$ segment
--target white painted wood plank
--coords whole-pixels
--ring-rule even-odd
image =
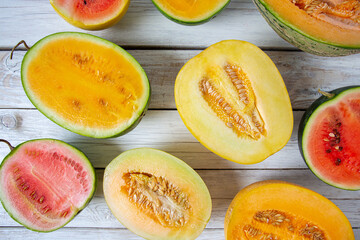
[[[360,55],[355,55],[346,57],[328,58],[313,56],[305,53],[293,52],[266,51],[278,68],[283,77],[291,99],[292,105],[294,109],[305,109],[320,95],[316,90],[320,88],[326,91],[345,86],[360,84]],[[174,98],[174,84],[178,72],[185,63],[191,58],[200,52],[199,50],[130,50],[129,52],[137,59],[144,68],[147,73],[151,83],[152,92],[150,108],[162,109],[160,108],[172,109],[176,109]],[[0,51],[0,108],[35,108],[26,96],[21,85],[20,74],[21,61],[25,52],[16,50],[13,61],[9,59],[9,51]]]
[[[92,239],[97,240],[142,240],[144,239],[138,236],[126,229],[108,229],[74,228],[76,229],[68,228],[63,228],[50,233],[39,233],[33,232],[24,228],[0,228],[0,235],[2,240],[22,240],[26,239],[49,240],[73,239],[80,240],[88,240]],[[224,229],[205,229],[203,233],[196,240],[211,240],[218,239],[216,240],[224,239]]]
[[[54,240],[67,239],[88,240],[93,239],[100,240],[143,240],[143,238],[137,236],[133,233],[128,230],[122,229],[95,229],[77,228],[75,229],[63,228],[51,233],[40,233],[32,232],[23,228],[0,228],[0,234],[3,240],[22,240],[29,239],[46,240],[50,239]],[[205,229],[203,233],[196,240],[217,240],[224,239],[224,229]],[[360,229],[354,229],[355,240],[360,240]]]
[[[282,169],[307,168],[302,158],[298,149],[297,136],[297,127],[303,112],[299,111],[294,111],[295,121],[293,134],[288,144],[280,151],[259,164],[251,165],[242,165],[225,160],[211,152],[199,143],[186,128],[176,110],[149,110],[138,126],[131,132],[121,137],[110,139],[94,139],[80,136],[62,128],[49,120],[36,110],[24,110],[0,109],[0,118],[9,119],[16,119],[17,125],[13,128],[7,128],[0,122],[0,137],[9,140],[15,146],[27,140],[38,138],[54,138],[62,140],[71,144],[82,150],[89,158],[95,167],[100,168],[104,168],[113,159],[123,151],[135,148],[144,147],[150,147],[163,150],[176,156],[188,163],[192,167],[198,169],[260,169],[269,168]],[[5,144],[0,144],[0,160],[10,152]]]
[[[87,207],[74,218],[70,223],[65,226],[68,228],[83,228],[87,227],[92,228],[125,228],[113,215],[106,204],[104,197],[94,197]],[[232,200],[233,199],[212,199],[212,212],[210,220],[206,227],[208,229],[223,228],[226,212]],[[332,200],[343,212],[348,218],[353,228],[360,228],[360,216],[353,213],[360,212],[360,199],[356,200]],[[0,227],[11,227],[22,226],[13,220],[6,212],[3,208],[0,208]]]
[[[132,0],[128,11],[124,17],[118,24],[111,28],[101,31],[85,31],[72,26],[66,22],[59,16],[55,12],[48,1],[40,0],[33,1],[23,0],[4,0],[0,2],[0,19],[1,25],[0,32],[0,36],[6,36],[0,38],[0,47],[10,49],[18,42],[22,39],[26,40],[31,45],[41,38],[54,32],[67,31],[72,31],[87,32],[107,39],[123,46],[149,46],[172,47],[204,47],[221,40],[226,39],[242,39],[264,47],[270,47],[293,48],[279,37],[276,34],[266,23],[250,0],[233,0],[228,7],[223,12],[210,22],[197,26],[186,26],[175,23],[164,17],[155,7],[150,1],[138,0]]]

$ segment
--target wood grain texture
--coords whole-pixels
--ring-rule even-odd
[[[137,236],[133,233],[128,230],[122,229],[104,229],[78,228],[74,229],[70,228],[63,228],[51,233],[38,233],[32,232],[23,228],[0,228],[0,234],[3,240],[21,240],[26,239],[49,240],[47,239],[56,240],[68,239],[71,237],[70,239],[83,240],[95,239],[108,240],[143,240],[143,238]],[[224,239],[224,229],[205,229],[203,233],[196,240],[215,240]],[[354,229],[355,239],[360,240],[360,229]]]
[[[316,91],[320,88],[326,91],[345,86],[360,84],[360,55],[355,55],[346,57],[328,58],[313,56],[306,53],[296,52],[270,51],[266,51],[270,58],[272,59],[282,75],[288,90],[292,104],[294,109],[306,109],[320,94]],[[191,58],[199,53],[199,50],[130,50],[129,52],[138,60],[145,70],[151,83],[152,93],[150,104],[150,109],[175,109],[174,93],[174,85],[177,74],[183,65]],[[0,51],[0,108],[35,108],[26,96],[22,87],[20,77],[20,72],[21,62],[25,52],[23,51],[15,51],[13,60],[9,60],[10,51]]]
[[[10,49],[23,38],[31,45],[43,37],[56,32],[67,31],[72,31],[87,32],[107,39],[123,46],[144,47],[148,46],[169,47],[179,47],[202,48],[221,40],[226,39],[242,39],[263,47],[269,47],[294,48],[277,36],[266,23],[250,0],[233,0],[225,10],[214,19],[207,23],[197,26],[186,26],[175,23],[169,20],[162,15],[149,0],[132,0],[128,11],[122,20],[114,26],[108,29],[101,31],[85,31],[72,26],[63,20],[53,9],[48,1],[40,0],[31,1],[25,0],[18,0],[14,1],[0,1],[1,31],[3,37],[0,38],[0,47]]]
[[[198,169],[266,169],[264,168],[283,169],[307,168],[302,158],[298,149],[297,136],[297,126],[304,111],[295,111],[294,114],[295,121],[293,134],[289,142],[282,150],[271,156],[263,162],[255,165],[242,165],[225,160],[211,152],[198,142],[186,128],[176,110],[149,110],[138,126],[131,132],[121,137],[109,139],[94,139],[78,135],[64,129],[54,123],[41,114],[39,111],[31,109],[0,109],[0,124],[1,138],[7,139],[15,146],[25,141],[36,138],[54,138],[62,140],[71,144],[79,148],[87,155],[94,166],[98,168],[105,168],[110,161],[123,151],[135,148],[144,147],[150,147],[162,150],[170,153],[178,157],[186,162],[192,167]],[[1,118],[13,120],[16,120],[16,126],[9,128],[5,127],[1,122]],[[5,144],[0,144],[0,160],[10,151]]]
[[[103,197],[94,197],[87,207],[74,218],[70,223],[66,225],[66,228],[101,228],[106,229],[119,228],[125,228],[113,215],[107,205]],[[212,201],[213,207],[210,220],[206,227],[208,229],[216,229],[223,228],[226,212],[232,200],[233,199],[213,199]],[[360,211],[360,207],[354,207],[353,200],[333,200],[334,203],[343,211],[345,215],[349,216],[349,220],[353,228],[360,228],[360,216],[351,214],[354,211]],[[3,209],[0,209],[0,226],[7,227],[21,227],[21,225],[13,220]],[[360,202],[360,199],[355,201]]]

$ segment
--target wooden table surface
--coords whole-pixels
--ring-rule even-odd
[[[87,154],[96,169],[98,181],[97,191],[92,201],[79,215],[63,228],[51,233],[38,233],[25,229],[9,217],[2,207],[0,207],[0,239],[142,239],[123,227],[112,215],[103,198],[102,185],[103,170],[112,159],[125,150],[140,147],[151,147],[166,151],[182,159],[195,169],[205,181],[211,193],[213,204],[212,216],[206,228],[198,239],[224,239],[223,224],[226,211],[232,199],[240,189],[253,182],[270,179],[278,179],[296,183],[320,193],[331,200],[345,213],[352,225],[357,240],[360,240],[360,192],[345,191],[327,185],[315,177],[307,167],[300,154],[297,143],[297,130],[300,119],[306,108],[319,96],[316,89],[331,90],[336,88],[360,83],[360,55],[332,58],[318,57],[299,51],[278,37],[266,23],[250,0],[233,0],[223,12],[210,22],[197,26],[183,26],[166,19],[153,5],[150,0],[133,0],[125,17],[115,27],[90,33],[107,39],[125,48],[137,59],[144,68],[151,82],[152,94],[149,111],[136,129],[124,136],[112,139],[93,139],[77,135],[59,127],[41,114],[28,100],[21,86],[20,77],[21,60],[25,53],[24,49],[15,52],[13,61],[9,59],[10,49],[23,38],[30,46],[43,37],[49,34],[62,31],[73,31],[86,32],[70,25],[57,15],[47,0],[1,0],[0,5],[0,120],[0,138],[8,139],[14,145],[31,139],[42,138],[56,138],[67,142],[77,147]],[[212,153],[199,143],[186,128],[180,118],[176,109],[173,93],[174,82],[178,72],[185,62],[210,45],[224,39],[238,39],[248,41],[262,48],[275,63],[283,77],[291,98],[294,116],[294,130],[291,139],[283,149],[261,163],[253,165],[239,165],[223,159]],[[0,147],[1,160],[9,151],[3,143]]]

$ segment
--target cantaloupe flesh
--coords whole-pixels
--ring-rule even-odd
[[[193,135],[204,145],[215,153],[226,159],[243,164],[253,164],[262,161],[270,155],[281,149],[287,142],[291,136],[293,125],[293,115],[289,97],[285,85],[281,76],[276,67],[267,55],[254,45],[243,41],[233,40],[228,40],[214,44],[192,59],[182,68],[177,77],[175,85],[175,97],[176,103],[179,113],[185,124]],[[217,71],[218,77],[213,78],[228,96],[233,95],[236,97],[232,92],[232,87],[227,79],[223,70],[218,70],[229,63],[237,65],[246,73],[248,77],[255,96],[256,106],[264,122],[266,133],[257,140],[245,137],[240,137],[230,128],[226,126],[226,122],[220,119],[210,107],[207,101],[205,101],[199,88],[199,82],[207,76],[213,77],[211,72]]]
[[[299,8],[289,0],[260,0],[265,6],[275,17],[291,26],[296,30],[305,34],[313,39],[322,41],[326,43],[333,43],[334,45],[347,47],[352,48],[356,48],[360,47],[360,26],[356,29],[346,29],[321,20],[319,20],[311,16],[303,10]]]
[[[229,0],[153,0],[165,13],[169,15],[173,18],[185,21],[197,21],[208,18],[223,8],[228,1]]]
[[[121,126],[126,126],[141,114],[149,91],[143,71],[137,68],[133,59],[110,46],[86,38],[76,37],[58,37],[54,36],[53,40],[43,43],[36,52],[31,50],[31,60],[25,62],[23,69],[25,70],[23,83],[26,91],[35,105],[40,105],[49,111],[50,118],[56,119],[64,126],[75,126],[80,129],[94,129],[91,131],[99,131],[117,129]]]
[[[164,152],[158,150],[145,148],[131,150],[121,154],[108,165],[104,174],[104,194],[106,202],[114,215],[122,224],[135,233],[147,239],[162,239],[166,240],[173,239],[195,239],[203,230],[210,218],[211,210],[211,199],[208,190],[202,180],[193,169],[180,160]],[[188,196],[190,208],[189,214],[189,220],[183,227],[170,227],[162,225],[154,219],[153,214],[146,212],[130,201],[127,193],[121,190],[126,184],[123,178],[123,175],[131,171],[151,174],[157,177],[163,177],[179,189]]]
[[[250,238],[245,237],[244,227],[249,224],[263,232],[250,239],[261,239],[260,237],[266,233],[271,233],[279,239],[311,239],[298,235],[307,224],[311,226],[315,225],[323,232],[324,240],[355,240],[351,225],[348,220],[338,207],[329,200],[317,193],[305,188],[285,182],[277,181],[264,181],[250,185],[239,192],[233,200],[230,206],[225,219],[225,236],[227,240],[246,240]],[[294,229],[293,232],[288,230],[289,223],[284,221],[278,226],[254,220],[254,216],[257,212],[266,210],[276,210],[287,214]]]

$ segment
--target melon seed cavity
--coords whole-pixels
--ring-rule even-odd
[[[191,208],[189,204],[188,196],[172,183],[160,176],[155,176],[149,173],[135,172],[131,171],[124,174],[123,179],[125,180],[126,186],[122,186],[122,189],[128,197],[130,201],[136,204],[142,211],[165,227],[179,227],[185,225],[188,221]]]
[[[320,240],[328,240],[325,236],[324,232],[320,227],[301,217],[281,211],[272,209],[270,210],[259,211],[254,214],[253,219],[250,223],[245,225],[242,229],[245,236],[249,239],[270,240],[286,240],[286,238],[281,238],[274,233],[275,232],[282,232],[281,236],[287,236],[292,239],[297,236],[299,239]],[[270,232],[272,228],[273,232]]]
[[[256,98],[249,79],[244,71],[239,66],[228,63],[222,69],[227,77],[224,79],[212,79],[206,75],[199,82],[199,88],[205,101],[207,102],[209,106],[224,123],[227,127],[232,129],[239,137],[245,137],[257,140],[266,135],[265,124],[256,106]],[[237,94],[237,98],[230,97],[231,95],[224,86],[227,84],[221,84],[221,81],[230,83],[233,91]],[[220,81],[220,85],[216,83]]]
[[[322,0],[291,0],[291,2],[299,8],[303,10],[312,17],[322,21],[325,21],[343,28],[354,30],[360,30],[360,2],[357,0],[337,1],[333,0],[328,1]]]

